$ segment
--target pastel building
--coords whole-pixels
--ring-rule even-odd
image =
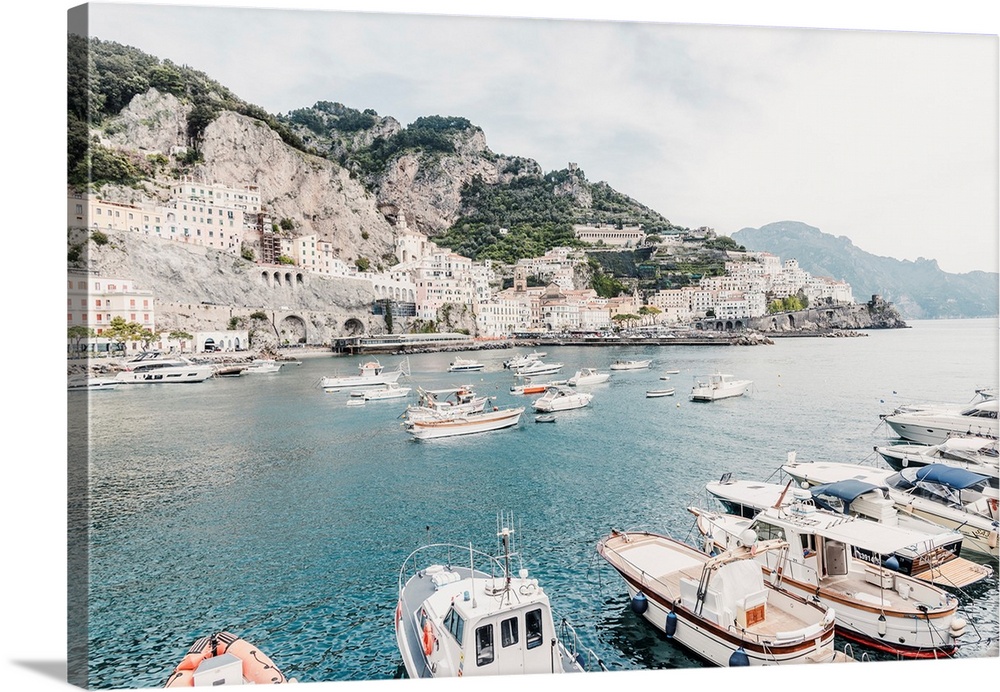
[[[131,279],[102,276],[88,272],[70,270],[67,279],[67,327],[89,327],[98,338],[94,343],[107,344],[106,340],[100,338],[115,317],[121,317],[127,322],[134,322],[155,333],[155,318],[154,297],[152,292],[138,289]],[[134,341],[129,347],[135,349],[141,347]]]

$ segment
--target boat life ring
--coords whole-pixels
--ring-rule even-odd
[[[428,656],[432,654],[436,643],[436,638],[433,632],[432,626],[429,620],[424,622],[423,633],[423,648],[424,654]]]
[[[998,511],[998,506],[1000,506],[1000,501],[996,498],[988,498],[988,502],[991,512],[995,515]]]

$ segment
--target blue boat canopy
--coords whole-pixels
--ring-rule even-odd
[[[987,476],[975,473],[962,468],[954,467],[942,464],[932,464],[909,469],[901,473],[905,479],[912,483],[916,481],[925,481],[939,483],[960,490],[974,486],[988,480]]]
[[[849,504],[861,495],[875,490],[879,490],[881,486],[855,479],[848,479],[842,481],[816,486],[809,489],[815,499],[819,495],[827,495],[835,497]]]

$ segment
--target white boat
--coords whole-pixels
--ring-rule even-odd
[[[517,369],[528,365],[545,357],[548,354],[544,352],[534,352],[526,354],[518,355],[503,362],[503,367],[507,369]]]
[[[564,386],[555,386],[549,388],[541,397],[532,402],[532,406],[536,411],[548,413],[583,408],[590,404],[594,395],[587,392],[577,391]]]
[[[465,546],[438,544],[421,547],[409,555],[400,570],[395,625],[396,639],[408,678],[412,679],[521,674],[536,674],[585,672],[588,659],[603,668],[596,655],[581,646],[575,633],[564,619],[557,627],[548,595],[535,579],[529,578],[526,568],[512,574],[511,528],[500,527],[498,534],[504,546],[497,558]],[[469,561],[461,565],[463,556]]]
[[[886,446],[875,446],[874,449],[893,469],[898,470],[913,466],[924,466],[936,463],[963,469],[989,477],[991,486],[995,488],[1000,487],[1000,457],[998,457],[998,442],[976,437],[952,437],[936,445],[903,444]]]
[[[631,608],[671,639],[716,666],[774,665],[838,660],[834,649],[835,613],[832,609],[776,588],[765,580],[755,557],[775,550],[780,562],[788,549],[787,542],[775,540],[749,546],[736,546],[714,557],[666,536],[645,532],[613,532],[598,543],[597,551],[624,579],[631,601]]]
[[[796,547],[780,559],[772,550],[755,556],[766,579],[776,587],[835,609],[837,631],[842,636],[903,658],[937,658],[954,656],[967,623],[957,615],[958,599],[941,588],[852,556],[852,545],[863,542],[883,554],[890,554],[900,547],[894,539],[884,540],[878,525],[864,520],[818,513],[810,502],[799,502],[791,506],[765,509],[752,519],[690,507],[707,550],[727,550],[741,546],[752,546],[758,540],[783,540]]]
[[[88,376],[85,375],[81,376],[70,377],[67,381],[68,385],[68,391],[103,391],[114,390],[120,382],[116,378]]]
[[[713,401],[726,398],[741,396],[747,392],[753,384],[751,380],[739,379],[734,379],[732,375],[721,373],[695,376],[690,398],[694,401]]]
[[[456,388],[440,390],[426,390],[418,387],[419,400],[418,405],[410,406],[405,410],[405,424],[408,425],[417,419],[440,420],[460,414],[484,412],[488,404],[490,397],[477,395],[471,385]]]
[[[524,407],[519,407],[484,411],[477,413],[456,414],[451,416],[435,418],[416,418],[409,421],[407,431],[415,438],[419,440],[433,439],[493,431],[512,427],[517,425],[524,411]]]
[[[989,486],[989,478],[965,470],[936,464],[920,467],[911,467],[898,472],[859,465],[817,462],[801,462],[783,465],[784,472],[801,483],[808,485],[821,485],[848,477],[887,487],[891,499],[901,511],[919,516],[947,529],[959,531],[964,536],[963,549],[986,555],[996,559],[1000,556],[998,552],[998,491]]]
[[[611,370],[632,370],[649,368],[651,364],[651,359],[645,359],[641,360],[637,359],[627,360],[623,359],[616,360],[609,366]]]
[[[383,387],[363,390],[362,396],[365,401],[404,398],[408,396],[411,391],[411,387],[403,387],[394,382],[384,385]]]
[[[458,357],[449,365],[448,372],[470,372],[483,370],[486,366],[482,363],[474,360]]]
[[[605,382],[610,378],[610,373],[601,373],[597,370],[592,368],[585,368],[576,372],[575,375],[568,380],[568,384],[572,386],[580,386],[597,384]]]
[[[563,363],[545,363],[539,359],[524,366],[514,369],[514,375],[518,377],[530,377],[554,374],[563,368]]]
[[[669,396],[673,396],[675,392],[675,388],[667,388],[669,389],[651,390],[646,390],[646,398],[656,398]]]
[[[863,544],[853,545],[854,556],[880,564],[893,571],[948,588],[962,588],[991,577],[993,569],[960,557],[963,534],[948,530],[924,519],[900,513],[889,496],[887,488],[854,479],[815,486],[808,490],[794,489],[782,484],[736,480],[727,472],[720,481],[707,483],[706,490],[723,504],[729,512],[749,518],[781,501],[786,508],[797,502],[812,501],[819,512],[856,517],[897,529],[900,547],[891,555],[877,555]]]
[[[670,369],[672,370],[667,370],[663,371],[664,375],[668,375],[679,374],[681,370],[674,369]],[[660,378],[663,379],[670,379],[668,378]]]
[[[243,370],[244,374],[266,374],[279,372],[282,366],[281,362],[271,359],[258,359],[253,361]]]
[[[318,383],[320,387],[328,391],[335,391],[357,387],[370,387],[395,383],[401,375],[408,374],[404,366],[405,361],[400,362],[396,369],[388,371],[376,359],[359,363],[357,375],[349,376],[330,376],[321,378]]]
[[[962,408],[932,408],[899,412],[884,416],[883,420],[900,438],[927,445],[937,445],[954,436],[963,437],[978,437],[996,441],[998,437],[998,406],[1000,402],[996,399],[987,399]]]
[[[183,688],[201,686],[264,685],[298,682],[295,678],[288,678],[278,669],[273,660],[255,645],[229,632],[224,631],[197,639],[168,678],[164,688]]]
[[[117,373],[115,378],[119,383],[140,384],[163,383],[185,383],[202,382],[212,377],[215,373],[215,368],[208,364],[197,364],[185,358],[177,356],[165,356],[161,351],[147,351],[123,364],[123,370]]]

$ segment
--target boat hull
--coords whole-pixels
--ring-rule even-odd
[[[519,408],[510,410],[441,420],[416,420],[408,430],[415,439],[422,440],[434,439],[487,432],[512,427],[517,425],[525,408]]]
[[[324,390],[333,391],[358,387],[369,387],[396,383],[402,373],[399,371],[394,371],[390,373],[385,373],[375,376],[358,376],[338,378],[323,377],[320,381],[320,385]]]
[[[115,378],[118,383],[125,384],[155,384],[188,383],[202,382],[214,376],[214,369],[210,366],[195,366],[194,367],[160,368],[149,372],[133,371],[127,371],[119,372]]]

